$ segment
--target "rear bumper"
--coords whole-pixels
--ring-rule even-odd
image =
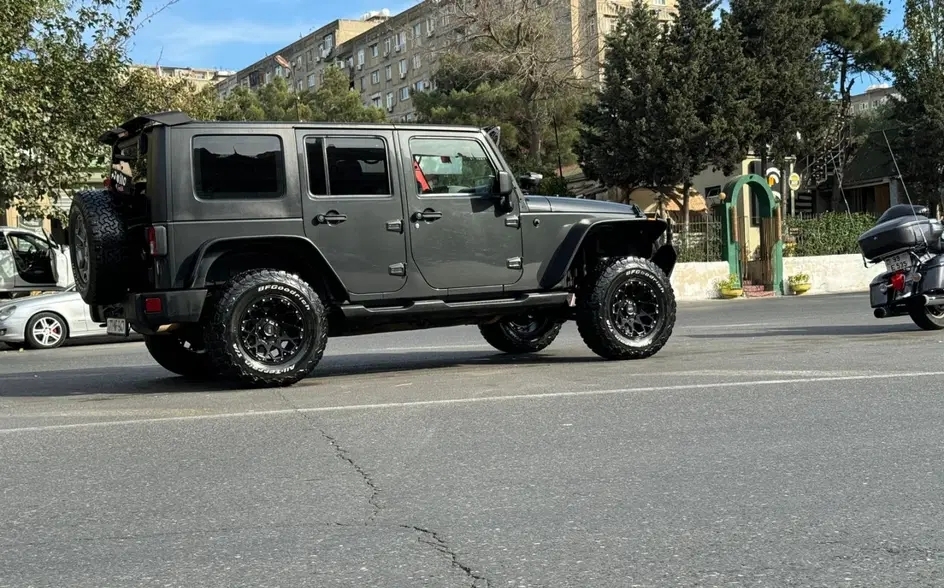
[[[90,309],[94,320],[104,323],[107,318],[124,318],[136,332],[146,335],[155,334],[161,326],[179,323],[197,323],[200,319],[207,294],[207,289],[180,290],[139,293],[130,294],[126,300],[119,304],[107,306],[94,306]]]

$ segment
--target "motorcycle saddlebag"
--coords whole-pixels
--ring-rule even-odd
[[[926,241],[933,249],[937,249],[944,229],[944,225],[935,219],[923,218],[917,218],[905,216],[891,219],[876,225],[862,234],[857,241],[862,254],[868,259],[873,260],[886,256],[894,252],[915,247],[922,244]]]
[[[944,290],[944,254],[939,254],[924,263],[919,270],[922,277],[919,284],[918,292],[922,294],[941,294]]]

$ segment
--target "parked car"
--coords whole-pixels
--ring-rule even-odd
[[[15,348],[50,349],[59,347],[68,339],[95,336],[104,336],[106,332],[105,326],[94,321],[89,312],[89,307],[71,284],[64,292],[42,294],[0,303],[0,342]]]
[[[34,291],[63,291],[72,283],[71,268],[68,251],[49,236],[24,228],[0,227],[0,299],[15,298],[19,296],[25,296]]]

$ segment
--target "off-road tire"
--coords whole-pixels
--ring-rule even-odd
[[[271,269],[257,269],[243,272],[235,276],[213,297],[204,329],[206,348],[214,370],[222,377],[249,387],[279,387],[292,385],[306,377],[321,360],[327,343],[328,323],[326,310],[323,302],[315,290],[298,276],[284,271]],[[241,342],[239,325],[245,311],[258,301],[265,299],[274,293],[284,302],[295,306],[303,330],[299,351],[287,364],[269,367],[250,356],[249,351]]]
[[[650,261],[639,257],[613,257],[598,266],[587,277],[586,283],[582,284],[577,294],[576,320],[578,331],[588,348],[600,357],[610,360],[644,359],[652,356],[663,348],[671,336],[676,321],[677,303],[670,279],[660,268]],[[637,280],[652,288],[659,308],[659,318],[654,329],[643,338],[632,339],[621,333],[617,328],[612,315],[613,298],[619,287],[630,280]]]
[[[514,327],[513,320],[518,317],[504,318],[496,322],[479,325],[479,329],[486,342],[499,351],[510,354],[521,354],[538,352],[548,347],[559,335],[563,322],[552,320],[539,314],[531,316],[526,316],[538,324],[532,333],[523,334]]]
[[[86,303],[93,304],[111,304],[123,300],[126,293],[130,258],[127,237],[127,230],[114,195],[105,190],[81,191],[74,196],[70,210],[68,231],[70,250],[70,258],[76,289]],[[82,238],[77,239],[77,232],[85,237],[85,247]]]
[[[169,334],[165,335],[144,335],[144,341],[147,349],[153,359],[162,367],[171,372],[188,379],[199,380],[211,378],[214,374],[208,355],[202,345],[201,341],[190,341],[176,334]]]
[[[944,329],[944,307],[932,307],[910,304],[908,307],[908,313],[913,322],[919,327],[924,330],[940,330]]]
[[[63,317],[56,313],[45,311],[33,315],[27,322],[25,326],[24,342],[26,347],[39,350],[40,349],[46,350],[58,348],[64,344],[69,336],[69,330],[67,322]],[[51,326],[55,325],[60,331],[59,338],[50,344],[45,344],[37,338],[33,332],[35,328],[42,321],[47,322]]]

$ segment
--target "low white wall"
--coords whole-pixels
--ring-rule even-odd
[[[789,277],[798,273],[805,273],[809,275],[812,286],[810,290],[803,295],[867,291],[871,280],[876,276],[885,271],[885,264],[879,264],[864,268],[862,256],[854,254],[849,255],[836,255],[805,257],[784,257],[784,278],[788,293],[792,293],[789,289]]]
[[[677,300],[700,300],[711,299],[720,297],[717,286],[718,282],[727,278],[729,274],[729,267],[727,262],[686,262],[677,264],[671,277],[671,283],[675,292]]]

